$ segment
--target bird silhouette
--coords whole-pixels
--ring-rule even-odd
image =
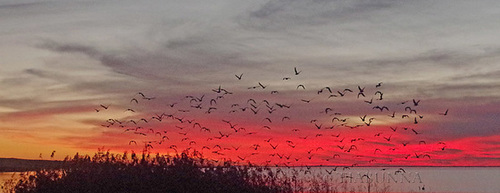
[[[375,95],[379,94],[379,98],[376,100],[383,100],[383,93],[381,91],[377,91],[376,90]]]
[[[386,106],[383,106],[381,107],[377,105],[378,106],[375,106],[371,109],[378,109],[382,112],[385,108],[388,112],[389,110],[390,109]]]
[[[267,88],[268,87],[262,84],[263,83],[258,82],[259,86],[263,89]]]
[[[445,109],[447,110],[443,113],[438,113],[441,115],[446,116],[448,114],[448,110],[450,109]]]
[[[298,71],[296,67],[294,67],[294,73],[295,75],[299,75],[302,71]]]
[[[418,100],[412,99],[414,106],[418,106],[420,102],[420,100]]]

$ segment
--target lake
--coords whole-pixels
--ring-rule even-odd
[[[5,182],[5,180],[11,179],[14,174],[18,174],[18,172],[0,172],[0,182]]]
[[[12,179],[12,177],[14,177],[18,176],[19,172],[0,172],[0,187],[2,187],[3,187],[5,182],[10,179]],[[2,189],[0,188],[0,192],[2,192]]]
[[[304,167],[297,167],[292,169],[284,168],[280,169],[287,174],[298,174],[297,176],[306,180],[311,180],[314,175],[316,179],[320,179],[324,182],[330,182],[335,185],[336,190],[353,189],[360,191],[368,192],[368,185],[372,192],[388,187],[390,192],[453,192],[470,193],[468,192],[497,193],[500,191],[500,167],[404,167],[400,169],[399,167],[358,167],[348,168],[339,167],[334,171],[335,167],[312,167],[308,169]],[[0,173],[0,181],[3,185],[4,181],[10,179],[14,173],[12,172]]]
[[[496,193],[500,192],[500,167],[401,167],[363,167],[354,167],[346,169],[338,167],[335,172],[333,167],[313,167],[308,170],[303,168],[298,168],[286,169],[287,174],[295,172],[303,178],[310,178],[313,176],[320,177],[323,181],[334,182],[331,184],[342,184],[334,190],[348,190],[355,189],[356,192],[361,191],[368,192],[368,185],[371,186],[371,193],[375,190],[385,190],[389,192],[459,192],[466,193],[471,192]],[[383,189],[387,187],[390,189]]]

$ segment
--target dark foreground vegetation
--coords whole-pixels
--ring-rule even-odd
[[[283,170],[279,167],[256,166],[249,163],[242,165],[229,161],[218,161],[203,158],[198,152],[184,152],[176,156],[127,153],[121,154],[114,154],[107,152],[99,151],[93,156],[83,156],[78,154],[71,158],[67,158],[58,165],[61,167],[21,173],[20,177],[15,177],[0,185],[1,192],[36,193],[54,193],[83,192],[87,193],[100,192],[112,193],[117,192],[123,193],[142,192],[153,193],[157,192],[168,193],[196,193],[200,192],[221,193],[257,193],[306,192],[310,193],[319,192],[323,193],[336,192],[389,192],[389,186],[371,183],[362,184],[354,187],[331,178],[328,173],[311,173],[310,168],[289,168]]]
[[[247,166],[236,166],[229,162],[218,163],[192,154],[183,153],[176,156],[168,156],[141,154],[143,155],[131,154],[116,155],[108,152],[98,152],[93,157],[76,155],[72,158],[67,158],[60,169],[40,170],[22,175],[20,179],[5,183],[2,189],[6,192],[51,192],[55,193],[62,192],[168,192],[176,193],[205,192],[266,192],[292,192],[291,182],[285,178],[278,178],[272,170],[261,167]]]

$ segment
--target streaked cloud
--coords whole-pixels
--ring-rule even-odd
[[[496,108],[500,94],[500,68],[498,64],[500,43],[497,33],[500,27],[497,20],[500,10],[489,2],[447,1],[432,2],[426,1],[405,2],[395,1],[312,1],[280,0],[274,1],[233,2],[229,1],[207,2],[184,1],[180,2],[92,1],[65,2],[59,1],[8,1],[0,3],[2,22],[0,26],[0,63],[3,68],[0,72],[0,112],[11,136],[22,141],[37,139],[44,143],[54,139],[54,143],[78,148],[79,143],[88,149],[99,145],[99,141],[117,136],[107,143],[108,147],[125,148],[119,144],[132,135],[115,128],[104,127],[96,119],[105,115],[116,119],[133,120],[165,112],[196,120],[211,127],[214,133],[232,131],[222,121],[233,109],[228,105],[235,104],[248,105],[248,99],[291,105],[295,111],[268,112],[274,122],[267,125],[275,130],[263,130],[264,116],[252,116],[249,111],[231,115],[231,121],[258,131],[255,135],[233,134],[234,138],[252,143],[262,143],[262,137],[270,133],[282,141],[291,136],[304,145],[296,148],[305,151],[322,143],[328,145],[329,150],[340,153],[345,161],[350,159],[337,146],[340,139],[330,140],[319,133],[312,120],[325,121],[322,127],[336,126],[338,130],[325,131],[325,136],[341,133],[352,140],[358,135],[368,139],[365,143],[382,148],[385,154],[390,145],[382,137],[396,136],[397,148],[403,140],[411,141],[410,149],[438,154],[432,145],[415,145],[418,136],[410,130],[392,134],[389,125],[404,127],[414,126],[412,121],[388,118],[396,110],[399,117],[405,106],[397,104],[414,99],[423,100],[417,112],[423,116],[418,129],[430,144],[441,140],[461,142],[473,138],[495,138],[500,123],[496,119],[500,114]],[[441,163],[447,164],[470,155],[476,159],[490,160],[495,154],[497,145],[476,140],[470,144],[478,144],[486,150],[478,154],[462,147],[448,147],[457,157],[443,157]],[[374,118],[373,130],[382,133],[379,138],[334,123],[331,116],[324,112],[328,106],[349,120],[349,126],[364,124],[358,117],[365,115]],[[216,113],[209,113],[205,109],[184,113],[169,108],[169,104],[177,103],[184,111],[193,107],[187,96],[217,100],[219,106]],[[356,90],[358,85],[366,88],[367,98],[357,99],[351,92],[345,97],[327,97],[347,88]],[[391,111],[378,112],[364,101],[371,98],[381,105],[387,105]],[[28,133],[35,130],[49,131],[53,125],[54,136],[37,137]],[[383,101],[376,101],[375,84],[383,82],[381,89],[385,94]],[[151,127],[169,129],[177,122],[149,123]],[[219,86],[233,93],[219,100],[215,91]],[[408,152],[395,150],[397,154],[383,156],[384,160],[394,159],[403,160],[401,155]],[[95,113],[100,104],[110,104],[112,111]],[[358,152],[367,158],[375,158],[371,149]],[[138,91],[154,98],[153,102],[139,98]],[[326,86],[333,88],[333,93],[316,93]],[[193,140],[208,137],[207,133],[188,136]],[[11,123],[24,121],[32,130]],[[76,130],[85,127],[88,135],[80,136]],[[278,121],[290,112],[292,121]],[[262,151],[270,154],[274,150],[266,144]],[[316,139],[314,143],[299,139],[305,136]],[[182,136],[176,132],[171,141],[181,140]],[[439,114],[450,108],[450,114],[445,118]],[[302,71],[300,76],[294,75],[294,67]],[[46,118],[53,118],[55,122],[40,122]],[[319,152],[315,156],[323,158],[327,153]],[[224,144],[229,148],[235,144],[231,141]],[[281,142],[280,147],[293,148]],[[134,98],[139,101],[136,105],[130,101]],[[290,128],[299,129],[290,135]],[[135,109],[136,113],[128,112],[127,108]],[[302,83],[306,89],[296,89]],[[241,74],[243,78],[239,80],[234,76]],[[263,105],[260,113],[267,113]],[[66,126],[73,122],[78,126]],[[244,153],[252,153],[248,147]],[[271,91],[280,91],[275,96]],[[259,84],[267,86],[264,90]]]

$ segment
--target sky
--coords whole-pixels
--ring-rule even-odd
[[[494,1],[327,1],[323,0],[231,1],[71,1],[0,1],[0,148],[0,156],[33,159],[62,159],[77,152],[92,154],[100,149],[115,152],[140,152],[147,146],[148,152],[174,155],[186,149],[200,151],[206,158],[275,165],[444,166],[500,166],[500,36],[500,6]]]

